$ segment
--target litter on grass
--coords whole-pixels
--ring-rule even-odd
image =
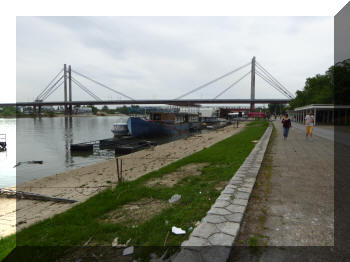
[[[172,233],[173,233],[177,235],[182,234],[186,234],[186,231],[185,231],[180,228],[173,226],[172,229]]]
[[[130,255],[134,253],[134,246],[131,246],[123,250],[123,256],[125,256]]]
[[[169,199],[169,203],[171,204],[176,202],[180,200],[181,199],[181,195],[177,194],[175,194]]]

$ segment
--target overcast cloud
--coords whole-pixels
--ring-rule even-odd
[[[66,63],[71,65],[73,69],[101,82],[136,99],[168,99],[175,98],[194,88],[250,61],[253,56],[282,83],[293,93],[303,88],[306,78],[326,71],[333,63],[333,17],[327,17],[17,17],[17,101],[32,101],[39,94]],[[185,98],[212,98],[251,69],[247,67],[235,74]],[[246,78],[220,98],[250,98],[250,77]],[[265,83],[257,75],[256,98],[285,98],[281,94]],[[102,99],[121,99],[119,95],[76,77]],[[75,86],[73,90],[73,100],[93,99]],[[63,87],[48,98],[48,101],[63,100]]]

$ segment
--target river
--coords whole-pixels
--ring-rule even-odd
[[[69,118],[65,117],[59,117],[4,119],[0,119],[0,133],[6,133],[8,146],[6,152],[0,152],[0,187],[11,186],[25,182],[33,179],[37,179],[52,175],[98,162],[114,157],[114,150],[94,150],[93,154],[83,155],[72,155],[70,151],[70,144],[108,138],[113,136],[111,131],[113,124],[121,118],[120,116],[110,116],[100,117],[92,116],[78,117]],[[160,144],[177,138],[166,139],[154,139]],[[27,161],[43,161],[43,164],[28,164]],[[14,167],[19,162],[24,163]]]

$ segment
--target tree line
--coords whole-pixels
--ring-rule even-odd
[[[348,105],[350,104],[350,59],[347,59],[332,66],[323,74],[317,74],[316,76],[307,78],[303,90],[296,91],[296,97],[290,101],[289,106],[274,104],[269,104],[268,106],[270,114],[283,114],[287,110],[293,109],[311,104],[325,104]]]
[[[304,88],[301,92],[299,89],[296,93],[296,97],[289,104],[291,109],[311,104],[332,104],[345,105],[350,103],[350,59],[347,59],[332,66],[323,74],[318,74],[313,77],[307,78]]]

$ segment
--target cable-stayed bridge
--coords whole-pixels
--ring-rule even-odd
[[[203,104],[250,104],[250,110],[253,111],[256,104],[264,104],[268,103],[277,104],[285,104],[294,98],[293,94],[282,84],[253,57],[251,61],[237,68],[197,87],[173,99],[135,99],[86,75],[72,69],[70,65],[63,67],[35,99],[33,102],[21,102],[0,104],[0,106],[32,106],[36,112],[37,107],[40,113],[41,106],[65,106],[65,114],[69,115],[72,114],[72,107],[75,105],[126,105],[163,104],[181,106],[197,106]],[[229,76],[242,71],[249,69],[237,80],[221,91],[215,97],[207,99],[185,99],[185,97],[209,86]],[[272,87],[286,97],[285,99],[255,99],[255,79],[256,75],[262,79]],[[249,75],[251,79],[250,89],[251,93],[250,98],[244,99],[220,99],[224,94]],[[124,98],[119,100],[103,100],[77,79],[82,78],[109,91],[117,94]],[[77,100],[73,100],[72,95],[73,86],[78,87],[91,97],[94,100],[87,100],[81,101]],[[63,88],[64,94],[63,101],[47,101],[48,98],[60,88]]]

